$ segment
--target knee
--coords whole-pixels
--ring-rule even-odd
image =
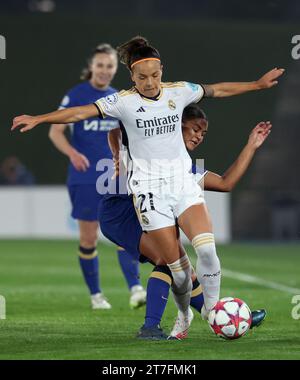
[[[211,261],[212,260],[214,256],[214,252],[212,248],[208,246],[205,246],[201,247],[197,252],[198,256],[201,260],[203,263],[207,263]]]
[[[163,259],[158,257],[157,259],[156,257],[155,264],[157,266],[166,266],[168,268],[166,263]]]
[[[91,231],[87,232],[86,230],[85,232],[80,234],[80,245],[85,248],[89,248],[94,247],[97,245],[98,236],[97,232]]]
[[[199,258],[204,263],[208,263],[217,258],[216,248],[215,246],[214,235],[211,233],[206,233],[198,235],[192,240],[192,244]]]

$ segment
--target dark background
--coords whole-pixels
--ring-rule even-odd
[[[247,81],[256,80],[267,71],[275,67],[283,67],[287,70],[276,88],[225,99],[205,99],[202,104],[210,120],[209,132],[204,143],[193,156],[205,159],[205,167],[221,174],[231,164],[247,140],[250,131],[260,120],[271,120],[273,124],[272,134],[257,154],[249,170],[232,195],[233,237],[237,239],[298,239],[300,230],[299,157],[300,135],[300,60],[294,60],[291,55],[293,35],[300,35],[300,1],[236,1],[232,0],[192,1],[125,0],[121,1],[57,1],[52,0],[30,1],[13,0],[0,2],[0,34],[6,38],[7,48],[7,60],[0,60],[0,162],[9,155],[16,155],[33,172],[38,184],[59,184],[65,182],[67,159],[54,148],[48,137],[48,126],[44,125],[28,134],[10,133],[12,117],[22,114],[40,114],[56,109],[66,90],[78,83],[80,73],[91,50],[100,42],[108,42],[115,46],[138,34],[147,37],[160,52],[164,66],[164,81],[185,80],[198,83],[213,83],[223,81]],[[127,69],[121,65],[113,84],[118,89],[131,87]]]

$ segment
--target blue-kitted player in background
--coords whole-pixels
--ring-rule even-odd
[[[100,287],[99,272],[99,264],[97,251],[98,229],[97,207],[101,196],[96,189],[97,177],[102,173],[96,171],[96,163],[102,159],[112,159],[112,153],[117,156],[119,147],[115,145],[114,131],[119,134],[119,121],[110,117],[101,121],[97,116],[86,120],[77,122],[69,125],[71,132],[71,142],[67,139],[65,132],[68,125],[64,124],[52,124],[49,133],[49,137],[57,149],[69,157],[70,161],[67,184],[72,206],[72,217],[78,220],[80,234],[79,255],[79,261],[83,275],[91,295],[92,309],[110,309],[111,305],[104,296]],[[110,86],[111,82],[116,74],[118,62],[116,52],[109,44],[100,44],[93,52],[88,61],[88,66],[83,72],[81,77],[83,81],[67,92],[62,101],[60,108],[65,108],[90,104],[101,98],[115,93],[116,89]],[[139,281],[139,265],[138,260],[134,260],[131,255],[119,247],[118,252],[119,261],[128,286],[131,292],[130,305],[134,309],[146,303],[146,293]]]

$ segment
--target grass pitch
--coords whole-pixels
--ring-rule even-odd
[[[101,285],[104,292],[113,306],[112,310],[91,311],[88,292],[81,276],[76,254],[78,242],[70,241],[17,241],[1,240],[0,245],[0,294],[6,298],[6,320],[0,320],[0,359],[142,359],[147,360],[194,359],[300,359],[300,319],[296,320],[292,318],[292,292],[278,290],[223,276],[221,296],[235,296],[245,300],[252,309],[264,307],[268,312],[267,319],[262,326],[249,332],[241,339],[234,341],[225,341],[213,335],[204,321],[196,313],[187,341],[152,342],[138,341],[134,336],[143,322],[145,308],[129,310],[129,293],[119,267],[115,248],[101,243],[99,248],[100,256]],[[300,288],[300,245],[235,245],[218,246],[218,251],[223,267],[232,271],[245,273],[266,280],[282,284],[294,288]],[[172,328],[176,311],[171,295],[162,323],[167,333]],[[143,285],[153,267],[149,264],[145,264],[140,266]],[[193,260],[193,251],[189,249]]]

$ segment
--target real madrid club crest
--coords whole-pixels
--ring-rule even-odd
[[[175,110],[176,109],[176,105],[174,101],[170,99],[168,102],[168,106],[171,110]]]
[[[141,217],[143,224],[148,225],[149,225],[149,221],[147,217],[146,216],[142,214]]]

